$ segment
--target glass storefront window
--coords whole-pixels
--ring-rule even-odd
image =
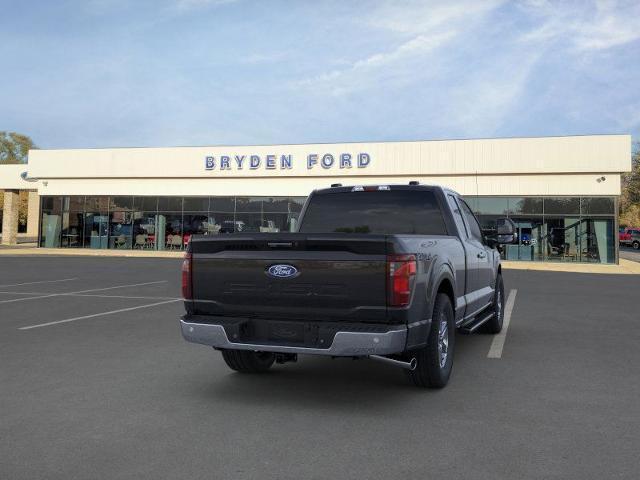
[[[295,212],[300,212],[302,209],[306,201],[307,197],[291,197],[289,200],[289,210]]]
[[[60,243],[62,247],[79,248],[83,246],[84,237],[83,233],[84,227],[84,196],[78,197],[69,197],[63,198],[63,207],[62,222],[61,241]]]
[[[106,249],[108,246],[108,214],[105,212],[87,212],[84,216],[84,228],[83,243],[85,248],[100,249]]]
[[[133,249],[156,249],[156,226],[156,210],[148,212],[139,212],[137,211],[133,213]]]
[[[189,243],[192,235],[214,235],[237,232],[252,232],[273,233],[297,230],[298,217],[307,197],[245,197],[223,196],[197,197],[115,196],[42,196],[41,201],[42,215],[40,245],[46,247],[70,247],[181,250]],[[465,199],[477,214],[484,230],[495,229],[495,218],[506,216],[512,218],[518,230],[518,243],[504,247],[502,254],[506,260],[599,262],[606,263],[615,262],[615,197],[473,197]]]
[[[611,263],[615,263],[615,241],[617,241],[617,235],[614,235],[614,220],[603,218],[594,218],[590,219],[583,219],[581,261],[586,262]]]
[[[505,197],[476,197],[476,201],[474,202],[474,206],[469,205],[477,215],[493,215],[498,217],[507,215],[508,211],[508,199]]]
[[[39,243],[41,247],[52,248],[60,247],[60,239],[62,224],[62,197],[42,197],[42,206],[41,235]]]
[[[114,249],[131,249],[132,245],[132,212],[128,211],[114,211],[110,214],[109,237],[109,248]]]
[[[178,212],[182,212],[182,197],[158,197],[158,211]]]
[[[141,211],[153,212],[157,211],[158,202],[158,198],[154,196],[144,196],[142,197],[134,197],[133,203],[134,205],[134,210]]]
[[[234,217],[234,212],[209,212],[209,221],[208,230],[210,234],[216,234],[233,233],[238,230],[235,228]]]
[[[85,212],[98,212],[106,214],[108,213],[109,205],[109,198],[106,196],[87,196],[85,199]]]
[[[543,229],[545,229],[543,240],[543,245],[546,260],[551,261],[579,261],[581,249],[581,221],[579,217],[549,217],[545,215]]]
[[[289,212],[290,208],[290,199],[287,197],[265,197],[262,202],[263,212]]]
[[[185,248],[188,244],[193,234],[209,234],[209,217],[207,212],[184,212],[183,219],[183,241]]]
[[[615,215],[615,203],[613,197],[583,197],[581,200],[581,215]]]
[[[262,214],[258,212],[256,213],[236,213],[235,218],[235,232],[248,232],[257,233],[261,231],[262,223]]]
[[[214,212],[235,213],[235,197],[209,197],[209,211]]]
[[[208,212],[209,208],[209,197],[185,197],[183,203],[183,208],[185,212],[189,211],[194,212]]]
[[[503,248],[503,257],[505,260],[538,261],[543,260],[544,256],[543,245],[543,226],[544,224],[542,216],[538,217],[511,217],[516,226],[517,240],[517,244],[505,245]]]
[[[262,212],[263,197],[236,197],[236,212]]]
[[[156,233],[155,237],[156,245],[156,249],[161,250],[181,250],[183,247],[182,213],[158,212],[156,219]]]
[[[544,215],[580,215],[580,197],[547,197],[543,199]]]
[[[525,215],[543,215],[543,203],[542,198],[530,197],[514,198],[508,198],[508,216]]]
[[[128,211],[133,209],[133,197],[129,196],[112,196],[110,198],[109,211]]]

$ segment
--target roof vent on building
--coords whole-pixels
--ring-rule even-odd
[[[419,185],[419,181],[411,181],[410,180],[409,185],[413,186],[415,185]]]
[[[331,184],[331,188],[340,187],[342,187],[342,184],[340,183],[333,183],[335,184]]]

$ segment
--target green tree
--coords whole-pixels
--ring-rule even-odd
[[[0,131],[0,164],[15,164],[26,163],[29,149],[33,149],[37,148],[30,137],[14,132],[10,132]]]
[[[622,189],[620,201],[620,226],[640,226],[640,142],[635,142],[632,158],[632,168],[631,172],[627,173],[622,176]]]

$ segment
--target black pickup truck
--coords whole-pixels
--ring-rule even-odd
[[[215,347],[232,370],[249,373],[264,372],[276,362],[296,361],[299,354],[378,359],[404,368],[416,386],[442,388],[449,379],[452,367],[456,328],[469,334],[480,329],[494,334],[502,329],[504,292],[498,245],[514,241],[515,225],[508,219],[498,219],[495,237],[486,238],[469,206],[456,192],[440,187],[419,185],[413,181],[409,185],[337,186],[312,192],[301,211],[298,232],[193,236],[182,266],[182,286],[186,313],[180,320],[185,340]]]

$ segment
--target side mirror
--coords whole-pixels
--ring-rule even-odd
[[[496,221],[496,227],[497,237],[496,239],[498,244],[511,244],[517,242],[517,235],[516,233],[517,229],[515,223],[511,219],[507,218],[498,218]]]

